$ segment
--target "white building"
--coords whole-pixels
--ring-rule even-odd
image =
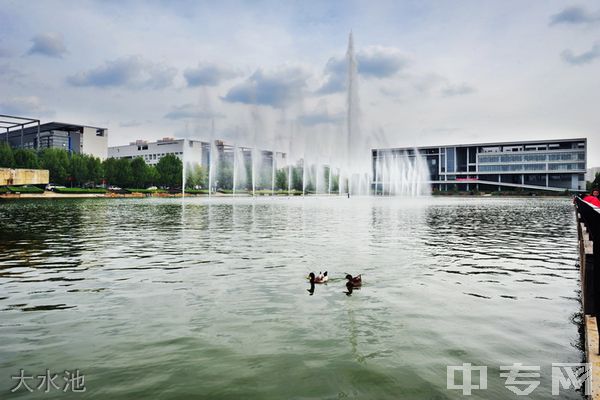
[[[166,137],[155,142],[151,142],[143,140],[138,140],[127,145],[108,147],[108,157],[133,159],[139,157],[143,158],[148,165],[156,165],[162,157],[169,154],[173,154],[183,161],[185,152],[186,161],[199,163],[203,165],[208,165],[208,156],[210,151],[210,147],[209,143],[196,140],[182,139],[177,139]]]

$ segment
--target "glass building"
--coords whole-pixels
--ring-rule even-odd
[[[398,148],[376,149],[372,150],[373,168],[375,172],[378,160],[391,157],[407,157],[413,160],[417,153],[424,158],[429,169],[430,181],[434,190],[491,190],[496,191],[520,189],[537,189],[555,191],[585,191],[586,158],[587,138],[572,139],[456,145],[448,146],[431,146],[415,148]],[[380,184],[374,171],[374,187]]]
[[[0,142],[5,142],[14,148],[24,148],[40,150],[48,148],[57,148],[76,153],[92,155],[101,159],[106,159],[108,150],[108,130],[103,128],[56,122],[40,124],[39,127],[30,127],[8,130],[0,134]]]

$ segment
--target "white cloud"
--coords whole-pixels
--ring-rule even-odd
[[[153,62],[146,60],[140,56],[129,56],[106,62],[104,65],[84,72],[80,72],[67,78],[67,82],[74,86],[111,87],[122,87],[139,89],[144,88],[161,89],[171,85],[176,74],[176,69],[167,66],[163,64]]]
[[[596,59],[600,58],[600,41],[599,43],[594,44],[590,50],[583,52],[579,54],[575,54],[570,50],[564,50],[561,54],[562,59],[569,64],[578,66],[591,63]]]
[[[62,34],[54,32],[47,32],[45,33],[40,33],[32,38],[33,46],[29,49],[28,54],[32,55],[37,54],[50,57],[61,58],[67,51],[64,43],[64,39]]]
[[[40,116],[45,117],[51,117],[56,113],[50,109],[36,96],[23,96],[21,97],[12,97],[0,101],[0,113],[18,116],[23,116],[35,118]]]
[[[265,71],[259,69],[243,82],[232,87],[223,98],[226,102],[272,106],[270,107],[281,108],[288,106],[301,99],[306,88],[309,75],[307,71],[300,67],[289,67],[285,66],[275,70]]]
[[[358,74],[366,78],[382,79],[393,77],[405,68],[409,63],[409,58],[396,48],[380,46],[369,46],[358,51],[356,57]],[[329,94],[344,91],[346,86],[347,74],[347,63],[345,58],[339,57],[333,57],[328,60],[325,69],[325,81],[317,91],[318,94]]]
[[[189,87],[206,86],[215,86],[223,81],[237,77],[239,73],[229,68],[220,66],[215,64],[202,64],[195,68],[189,68],[184,71],[184,77]]]

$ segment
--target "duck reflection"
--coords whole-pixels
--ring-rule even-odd
[[[348,296],[351,296],[355,290],[360,290],[360,286],[357,286],[352,283],[350,281],[346,283],[346,288],[347,290],[343,292]]]

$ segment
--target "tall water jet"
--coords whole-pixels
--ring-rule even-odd
[[[275,191],[275,185],[276,165],[276,154],[275,150],[272,150],[272,167],[271,186],[271,195],[274,195]]]
[[[218,151],[215,140],[215,127],[214,120],[213,118],[211,125],[210,143],[209,160],[209,183],[208,192],[210,196],[213,191],[215,178],[217,176],[218,156]]]
[[[182,198],[185,198],[185,189],[187,174],[187,163],[186,154],[187,154],[186,150],[187,148],[186,143],[186,139],[183,140],[182,169]]]
[[[237,179],[237,167],[239,160],[238,162],[237,151],[237,147],[235,144],[233,147],[233,163],[232,184],[232,195],[235,196]]]
[[[429,175],[429,169],[424,157],[420,154],[416,148],[411,151],[398,154],[393,152],[376,152],[375,169],[376,173],[374,182],[379,194],[391,195],[411,197],[422,196],[430,194]]]
[[[347,71],[346,116],[345,159],[341,167],[345,169],[343,174],[348,193],[365,195],[369,193],[370,172],[370,150],[366,141],[362,134],[360,124],[360,111],[358,91],[358,70],[354,46],[353,33],[350,31],[346,55]]]

